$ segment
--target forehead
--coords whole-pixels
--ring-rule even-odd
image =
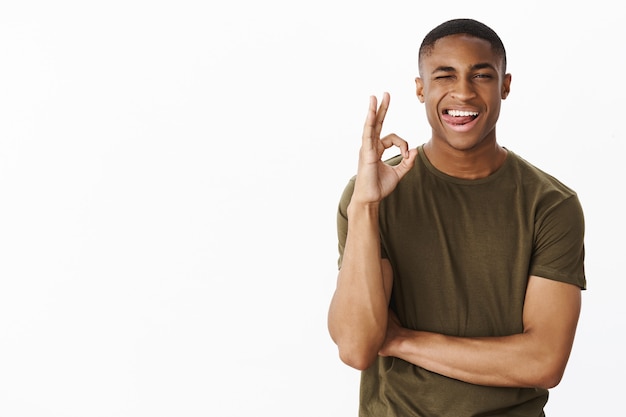
[[[427,68],[444,66],[455,68],[469,67],[479,64],[487,63],[492,65],[495,69],[500,69],[504,59],[494,51],[489,41],[466,34],[456,34],[443,37],[437,40],[432,48],[420,58],[420,68],[426,70]]]

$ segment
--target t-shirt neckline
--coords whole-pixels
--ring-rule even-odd
[[[420,159],[430,173],[448,182],[464,185],[477,185],[491,182],[501,176],[510,164],[510,162],[514,155],[513,153],[505,147],[503,147],[507,152],[506,158],[501,166],[494,172],[486,177],[475,179],[465,179],[452,176],[445,173],[437,169],[428,159],[423,149],[425,144],[422,144],[419,148],[419,152],[418,152]]]

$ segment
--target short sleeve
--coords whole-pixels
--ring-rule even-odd
[[[341,268],[348,230],[348,222],[347,209],[354,191],[355,181],[355,176],[348,183],[345,188],[340,199],[337,214],[337,226],[338,248],[339,253],[338,264],[338,268]]]
[[[577,196],[574,194],[548,208],[536,218],[535,249],[530,267],[530,274],[576,285],[582,289],[586,289],[586,280],[584,268],[584,231],[585,227],[583,211]]]

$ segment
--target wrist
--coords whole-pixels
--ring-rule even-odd
[[[361,202],[353,200],[349,204],[347,208],[348,218],[356,216],[375,216],[376,220],[378,218],[379,206],[379,202]]]

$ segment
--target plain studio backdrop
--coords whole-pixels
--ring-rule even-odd
[[[622,11],[614,1],[557,2],[279,1],[4,1],[0,2],[0,415],[9,417],[210,416],[356,416],[359,373],[341,363],[326,330],[326,312],[336,279],[335,213],[341,190],[355,171],[358,148],[369,95],[391,92],[391,105],[384,133],[396,132],[414,147],[428,140],[430,131],[422,108],[414,94],[418,46],[427,31],[447,19],[472,16],[499,32],[506,46],[513,80],[511,94],[503,104],[498,133],[499,142],[577,190],[585,212],[588,285],[577,337],[564,380],[551,394],[548,416],[616,416],[622,411],[626,313],[624,261],[624,103],[625,31]]]

